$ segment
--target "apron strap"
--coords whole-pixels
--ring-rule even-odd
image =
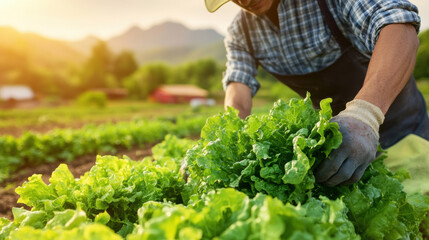
[[[249,30],[246,18],[245,12],[242,9],[241,11],[241,19],[242,25],[246,40],[247,45],[249,49],[249,53],[253,56],[254,56],[254,50],[252,42],[250,37]]]
[[[344,52],[347,48],[351,46],[351,44],[345,37],[339,28],[334,19],[334,18],[327,5],[326,0],[317,0],[318,2],[319,7],[323,16],[323,18],[337,42],[340,46],[342,52]]]
[[[247,23],[245,12],[242,9],[241,11],[241,20],[246,40],[246,43],[249,49],[249,52],[250,54],[253,58],[255,60],[256,68],[260,65],[259,60],[254,57],[254,50],[252,42],[250,37],[248,24]]]

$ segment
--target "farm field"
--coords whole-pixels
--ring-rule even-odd
[[[0,111],[0,135],[12,135],[16,137],[27,131],[44,133],[57,128],[80,128],[88,124],[99,124],[109,122],[129,121],[135,119],[152,119],[164,117],[168,118],[179,115],[193,114],[192,110],[188,104],[160,104],[148,102],[136,101],[109,101],[107,105],[103,108],[78,106],[73,104],[66,104],[51,107],[47,106],[41,106],[29,108],[19,108]],[[200,114],[208,116],[222,110],[223,106],[219,105],[212,108],[205,108],[201,109]]]
[[[25,105],[21,108],[10,110],[4,110],[0,112],[0,138],[10,135],[16,138],[21,138],[24,132],[28,136],[49,136],[54,130],[57,134],[63,131],[84,131],[102,125],[110,124],[113,129],[119,123],[125,123],[145,119],[151,121],[161,120],[170,121],[175,121],[179,118],[184,119],[200,117],[199,128],[190,133],[190,138],[198,138],[201,127],[207,117],[223,111],[223,105],[218,105],[211,107],[203,107],[195,111],[187,104],[159,104],[147,102],[129,101],[112,101],[105,108],[85,107],[73,105],[68,105],[53,107],[29,107]],[[0,216],[12,217],[11,207],[21,205],[16,203],[18,196],[15,192],[15,188],[24,182],[33,174],[43,174],[43,179],[48,179],[51,173],[62,163],[68,163],[71,170],[77,177],[90,169],[94,164],[97,153],[93,152],[84,154],[79,154],[68,161],[61,158],[46,162],[46,156],[41,157],[38,162],[21,165],[6,179],[2,178],[0,185]],[[125,155],[137,160],[150,155],[150,147],[161,139],[141,146],[119,146],[115,149],[108,149],[98,153],[120,156]],[[255,113],[267,111],[272,104],[262,100],[258,100],[255,105]]]
[[[44,181],[47,182],[54,170],[61,164],[67,164],[72,174],[76,177],[80,177],[94,166],[97,154],[88,154],[86,155],[80,156],[70,162],[62,160],[56,162],[40,164],[41,165],[23,167],[16,172],[6,180],[0,183],[0,217],[5,217],[9,219],[13,219],[12,210],[13,207],[24,207],[24,205],[17,203],[19,196],[15,191],[16,187],[21,186],[28,178],[34,174],[41,174]],[[152,154],[151,149],[155,143],[142,147],[135,147],[131,149],[119,149],[115,154],[111,153],[109,155],[121,157],[125,155],[134,160],[140,160],[147,156],[151,156]]]
[[[119,1],[88,2],[76,1],[39,1],[33,4],[22,0],[0,1],[0,12],[4,19],[0,31],[0,240],[268,240],[429,240],[429,142],[411,134],[389,149],[378,148],[377,157],[358,166],[350,154],[331,178],[323,183],[316,181],[317,169],[345,152],[334,152],[351,139],[342,135],[336,122],[332,120],[331,98],[313,104],[309,94],[303,98],[269,72],[299,74],[318,69],[323,73],[343,74],[344,84],[349,80],[345,71],[335,71],[335,65],[328,66],[337,50],[334,41],[312,53],[313,44],[305,39],[313,29],[307,28],[293,50],[275,40],[269,47],[259,44],[260,36],[251,31],[249,36],[261,49],[252,49],[252,42],[241,42],[225,24],[240,25],[235,7],[247,8],[236,2],[224,3],[222,13],[208,14],[203,5],[174,1],[137,1],[125,4]],[[396,73],[404,73],[406,67],[414,67],[413,75],[429,109],[429,33],[423,3],[391,7],[404,9],[385,14],[412,13],[419,40],[415,61],[407,61],[414,55],[411,35],[385,45],[392,54],[400,40],[404,45],[403,54],[394,65]],[[251,84],[252,96],[257,86],[257,94],[252,97],[252,114],[243,120],[236,109],[224,107],[224,84],[229,80]],[[361,176],[356,183],[331,187],[327,184],[344,174],[354,179],[357,175]],[[244,22],[268,34],[266,26],[247,14]],[[250,13],[257,8],[269,16],[279,2],[275,1],[270,7],[261,5],[245,10]],[[365,42],[364,55],[373,49],[374,42]],[[339,89],[331,87],[325,90],[331,96],[349,95],[335,94]],[[369,96],[375,92],[368,89],[359,96]],[[232,92],[234,102],[243,95]],[[309,25],[318,27],[322,17]],[[381,23],[383,19],[371,18],[372,23]],[[415,18],[416,6],[419,11],[420,22]],[[355,60],[362,66],[367,62],[360,58]],[[281,63],[284,56],[288,63],[285,69]],[[379,71],[376,75],[383,78],[387,72]],[[358,151],[351,147],[353,154],[367,155]],[[299,53],[294,60],[288,53]],[[352,135],[353,144],[361,144]],[[208,10],[211,0],[205,0]],[[389,89],[377,89],[388,94]],[[393,62],[388,59],[380,65]]]
[[[99,124],[109,122],[129,121],[135,119],[145,119],[170,118],[180,115],[184,116],[197,114],[207,117],[223,111],[223,105],[220,103],[212,107],[201,107],[198,111],[194,111],[188,104],[162,104],[150,102],[134,101],[110,101],[105,108],[89,107],[84,107],[71,104],[67,104],[51,107],[43,106],[27,108],[28,107],[14,109],[0,110],[0,135],[11,135],[17,137],[28,131],[43,133],[47,132],[56,128],[80,128],[90,123]],[[253,112],[258,113],[266,111],[272,106],[272,101],[261,99],[257,99],[254,104],[255,106]]]
[[[341,142],[337,128],[328,122],[330,117],[329,103],[323,102],[321,113],[311,110],[311,101],[297,100],[288,103],[278,102],[270,111],[264,110],[243,121],[232,110],[209,117],[197,130],[185,131],[186,127],[201,121],[195,116],[177,121],[178,129],[188,138],[180,139],[172,135],[162,135],[166,138],[160,143],[161,139],[136,147],[119,147],[111,154],[107,153],[97,157],[93,154],[78,156],[71,162],[57,161],[40,164],[29,169],[24,167],[13,177],[3,183],[1,192],[3,208],[22,207],[1,213],[13,222],[3,218],[0,222],[0,237],[43,239],[67,237],[78,237],[82,239],[227,239],[270,238],[299,239],[318,236],[324,239],[396,239],[400,236],[406,236],[411,239],[419,239],[428,225],[420,224],[429,208],[429,198],[419,194],[404,193],[400,182],[407,178],[406,172],[392,173],[384,167],[383,158],[376,161],[359,183],[348,187],[342,187],[335,191],[315,184],[311,168]],[[183,162],[188,163],[186,183],[179,169]],[[32,175],[26,184],[22,181],[36,171],[42,175]],[[285,136],[278,133],[283,129],[289,129]],[[19,200],[12,193],[13,188],[20,196]],[[244,159],[233,164],[233,159]]]
[[[11,109],[0,109],[0,135],[11,135],[17,137],[21,136],[25,132],[30,131],[44,133],[57,128],[80,128],[88,124],[99,124],[109,122],[129,121],[135,119],[153,119],[165,117],[166,118],[179,115],[191,115],[195,113],[188,104],[162,104],[150,102],[125,100],[127,101],[109,101],[105,108],[79,106],[72,103],[63,103],[59,105],[51,106],[48,104],[35,104],[25,105],[21,108]],[[254,101],[253,113],[263,113],[269,110],[274,102],[272,99],[272,92],[262,89]],[[223,111],[223,101],[221,98],[216,105],[209,108],[207,107],[199,109],[197,113],[208,117],[212,115]],[[426,103],[429,109],[429,80],[425,79],[417,82],[418,87],[426,100]],[[298,96],[285,86],[280,87],[276,86],[282,93],[286,100]]]

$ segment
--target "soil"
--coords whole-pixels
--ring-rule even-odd
[[[13,176],[0,184],[0,217],[5,217],[13,221],[12,208],[15,207],[23,207],[27,209],[31,209],[28,206],[18,203],[19,195],[15,193],[15,188],[22,185],[28,178],[34,174],[42,174],[42,178],[47,184],[52,172],[62,163],[66,163],[74,177],[78,178],[88,171],[94,166],[96,158],[96,154],[91,154],[76,158],[74,161],[70,162],[59,161],[54,163],[48,163],[35,166],[26,166],[22,168]],[[110,154],[121,157],[125,155],[134,160],[141,160],[143,157],[152,155],[151,148],[156,144],[148,144],[143,148],[135,148],[130,150],[124,149],[119,149],[116,154]]]

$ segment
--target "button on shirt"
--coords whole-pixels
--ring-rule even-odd
[[[222,81],[225,90],[229,82],[239,82],[250,86],[253,97],[261,86],[255,78],[257,71],[258,64],[269,72],[281,75],[301,75],[319,71],[333,64],[341,55],[341,50],[324,21],[317,0],[280,0],[278,7],[279,27],[273,24],[266,15],[258,16],[247,13],[237,15],[228,29],[228,33],[224,41],[227,52],[227,67]],[[409,23],[414,25],[417,31],[419,30],[420,20],[417,7],[406,0],[325,0],[338,26],[344,35],[358,51],[367,56],[371,56],[380,31],[385,25],[395,23]],[[249,34],[254,51],[254,56],[250,55],[242,24],[242,16],[247,23]]]

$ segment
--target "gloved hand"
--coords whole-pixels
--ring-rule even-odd
[[[326,159],[320,163],[315,172],[316,181],[327,186],[345,185],[354,183],[360,180],[369,164],[375,160],[376,156],[379,138],[378,130],[380,125],[384,120],[384,116],[381,110],[376,106],[363,100],[357,99],[346,104],[346,109],[330,120],[338,123],[343,137],[342,145],[331,153],[330,158]]]

